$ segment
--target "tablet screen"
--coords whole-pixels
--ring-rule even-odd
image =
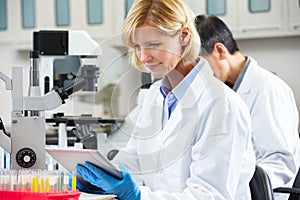
[[[46,148],[46,151],[57,161],[66,169],[70,172],[75,171],[76,171],[76,167],[77,163],[84,164],[86,160],[94,164],[109,174],[115,177],[115,178],[122,179],[122,176],[120,171],[103,155],[97,150],[85,149],[70,149],[50,148]]]

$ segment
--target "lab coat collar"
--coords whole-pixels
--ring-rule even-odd
[[[248,55],[249,63],[248,67],[247,69],[242,80],[241,81],[240,85],[236,92],[241,95],[246,94],[248,94],[250,92],[250,88],[249,85],[253,85],[254,84],[250,81],[253,81],[253,78],[251,77],[255,76],[255,74],[256,66],[258,65],[256,60],[249,56]]]
[[[211,78],[213,78],[213,73],[207,61],[203,59],[200,59],[196,66],[195,66],[199,71],[197,75],[191,84],[189,89],[187,90],[182,99],[179,103],[182,109],[189,108],[193,107],[195,103],[197,103],[198,100],[203,91],[207,86],[207,85]]]
[[[173,131],[179,128],[177,127],[185,125],[184,123],[190,124],[188,121],[182,122],[186,120],[184,119],[189,119],[188,115],[194,112],[190,111],[194,109],[203,91],[207,86],[209,81],[214,78],[210,67],[206,61],[201,59],[197,64],[199,71],[189,87],[183,97],[178,103],[170,118],[165,125],[165,127],[162,127],[162,115],[163,97],[159,90],[161,84],[161,80],[153,84],[149,90],[146,99],[142,112],[145,113],[138,122],[138,126],[144,130],[150,130],[142,132],[142,139],[148,139],[156,137],[161,137],[160,140],[155,141],[163,141],[169,137],[173,134],[176,134],[177,131]]]
[[[205,87],[207,87],[207,83],[213,78],[213,72],[210,67],[207,61],[206,60],[201,58],[195,66],[193,70],[197,70],[197,74],[193,81],[190,84],[190,85],[186,91],[182,98],[179,102],[177,106],[181,106],[182,109],[187,108],[192,108],[199,98]],[[153,90],[159,90],[161,94],[161,92],[160,88],[162,84],[162,80],[161,80],[154,83],[153,84],[151,88]],[[164,97],[163,95],[159,95],[160,97],[151,96],[156,99],[158,106],[162,102]]]

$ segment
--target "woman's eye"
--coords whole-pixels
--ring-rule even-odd
[[[135,45],[132,47],[136,50],[140,50],[140,46],[139,45]]]
[[[155,48],[159,46],[159,43],[152,43],[151,45],[150,43],[150,48]]]

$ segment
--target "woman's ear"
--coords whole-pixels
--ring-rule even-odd
[[[188,26],[184,26],[181,28],[180,37],[180,41],[182,45],[182,46],[186,46],[189,42],[190,38],[190,28]]]

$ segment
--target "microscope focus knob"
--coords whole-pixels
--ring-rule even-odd
[[[29,168],[33,166],[35,164],[36,160],[36,155],[34,151],[32,149],[28,148],[23,148],[19,150],[16,155],[16,160],[19,166],[23,167],[24,168]]]

